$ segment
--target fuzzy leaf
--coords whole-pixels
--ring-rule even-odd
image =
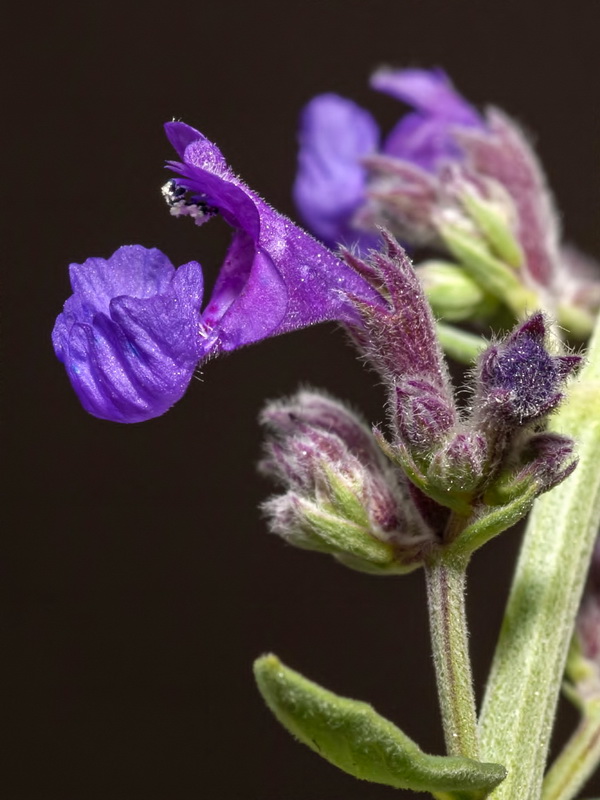
[[[502,766],[460,757],[444,757],[425,754],[418,745],[366,703],[339,697],[284,666],[275,655],[266,655],[255,661],[254,670],[259,689],[265,701],[278,720],[297,738],[335,766],[357,778],[398,788],[449,794],[443,796],[460,800],[483,800],[507,775]]]

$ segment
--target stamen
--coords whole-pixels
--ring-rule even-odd
[[[199,199],[192,196],[190,192],[183,187],[174,180],[170,180],[161,187],[161,192],[169,208],[171,215],[178,217],[187,216],[191,217],[197,225],[201,225],[213,216],[218,213],[218,209]]]

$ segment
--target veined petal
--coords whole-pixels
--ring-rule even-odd
[[[199,359],[206,354],[200,315],[203,282],[200,266],[193,261],[176,270],[160,251],[131,246],[121,248],[108,260],[93,258],[71,268],[73,295],[67,301],[53,331],[53,342],[56,354],[65,365],[72,384],[86,410],[99,417],[120,422],[139,422],[162,414],[184,394]]]

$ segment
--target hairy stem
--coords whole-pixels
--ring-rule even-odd
[[[466,559],[440,559],[427,565],[425,569],[433,654],[447,751],[449,755],[461,755],[476,759],[478,755],[477,722],[468,647],[468,639],[465,610],[465,583]]]
[[[484,701],[480,725],[483,758],[503,764],[508,770],[508,778],[490,795],[496,800],[539,800],[549,742],[568,649],[600,518],[600,472],[597,461],[600,448],[600,329],[598,325],[588,353],[588,361],[577,382],[570,387],[568,400],[550,423],[551,430],[572,436],[578,444],[579,465],[572,475],[559,486],[536,501],[527,529],[505,615]]]
[[[578,727],[565,747],[552,766],[545,779],[543,785],[542,800],[572,800],[585,783],[600,762],[600,705],[596,702],[596,706],[584,715]]]

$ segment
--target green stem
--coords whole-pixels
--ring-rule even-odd
[[[550,429],[573,437],[578,445],[579,464],[574,473],[560,485],[536,501],[529,521],[493,663],[483,706],[480,724],[483,758],[505,765],[509,777],[490,795],[496,800],[539,800],[549,743],[567,653],[600,518],[600,471],[597,466],[600,443],[600,328],[598,325],[588,353],[588,362],[577,381],[570,389],[568,399],[557,415],[551,419]]]
[[[452,325],[438,322],[436,326],[438,339],[447,355],[459,362],[468,365],[472,365],[480,353],[487,347],[489,343],[481,337],[462,330]]]
[[[592,774],[600,761],[600,707],[596,706],[594,710],[582,718],[580,724],[546,776],[543,786],[542,800],[571,800]]]
[[[459,755],[478,759],[477,721],[468,648],[468,639],[465,609],[465,583],[466,559],[438,560],[425,566],[433,654],[447,751],[449,755]]]

